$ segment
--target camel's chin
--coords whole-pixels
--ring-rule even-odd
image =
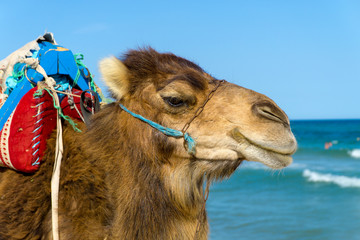
[[[292,156],[288,155],[281,154],[272,152],[272,153],[268,154],[271,155],[257,160],[253,160],[261,163],[273,169],[281,169],[286,167],[290,165],[292,162],[293,161]]]
[[[245,160],[250,161],[259,162],[273,169],[280,169],[284,168],[288,166],[292,163],[293,160],[291,155],[289,154],[284,154],[269,150],[264,149],[260,147],[252,145],[250,145],[243,151],[242,152],[245,157]]]

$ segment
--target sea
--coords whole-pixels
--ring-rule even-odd
[[[288,167],[282,170],[272,170],[260,163],[244,162],[230,178],[213,184],[211,188],[207,206],[208,215],[210,226],[210,240],[234,239],[269,240],[360,240],[360,120],[298,120],[291,122],[291,128],[298,142],[298,149],[293,158],[293,163]]]

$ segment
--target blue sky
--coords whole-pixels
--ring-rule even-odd
[[[56,40],[59,44],[71,49],[75,53],[84,53],[85,63],[95,76],[96,82],[100,83],[101,79],[97,66],[98,60],[111,55],[119,56],[129,49],[149,45],[162,52],[172,52],[195,62],[212,75],[265,94],[277,102],[287,113],[291,119],[321,119],[360,118],[360,1],[337,0],[315,1],[310,0],[288,1],[255,0],[211,1],[155,1],[112,1],[108,0],[96,1],[42,1],[8,1],[1,3],[0,59],[4,58],[12,52],[47,31],[53,32]]]

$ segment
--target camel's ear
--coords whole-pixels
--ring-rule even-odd
[[[128,92],[129,86],[128,73],[128,69],[121,61],[114,57],[110,57],[104,59],[100,61],[99,65],[100,71],[103,77],[105,83],[109,88],[110,91],[117,100],[119,100],[123,98]]]

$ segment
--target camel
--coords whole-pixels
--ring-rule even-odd
[[[244,160],[260,162],[274,169],[281,169],[292,163],[292,155],[298,146],[292,133],[288,117],[271,99],[259,93],[213,77],[194,63],[170,53],[159,53],[151,47],[129,51],[120,58],[110,57],[100,61],[100,70],[112,97],[118,101],[108,104],[95,114],[88,126],[79,123],[82,133],[75,133],[70,125],[64,125],[63,135],[64,148],[60,180],[59,205],[59,225],[60,239],[207,239],[209,229],[204,202],[204,184],[230,177]],[[39,170],[33,174],[20,173],[9,169],[0,169],[0,239],[52,239],[51,216],[50,181],[54,162],[55,138],[54,134],[48,141],[48,146]],[[165,127],[180,131],[187,123],[186,132],[196,143],[191,153],[184,138],[169,136],[123,110],[120,104],[130,111]]]

